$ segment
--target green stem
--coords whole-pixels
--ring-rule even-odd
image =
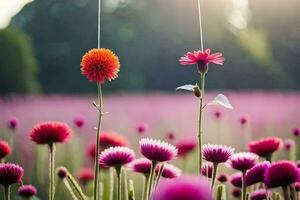
[[[219,163],[213,163],[213,170],[211,182],[211,191],[213,191],[214,186],[217,172],[218,164]]]
[[[98,111],[99,109],[99,114],[97,127],[96,140],[96,147],[94,169],[94,182],[93,195],[93,199],[96,200],[98,199],[98,182],[99,168],[98,159],[99,161],[100,145],[100,133],[102,118],[103,115],[102,110],[103,109],[102,102],[103,102],[102,97],[102,93],[101,84],[99,83],[97,83],[97,92],[99,104]]]
[[[110,168],[109,171],[110,187],[109,194],[109,200],[113,200],[114,188],[114,181],[113,168]]]
[[[10,200],[10,185],[8,185],[4,187],[5,191],[5,200]]]
[[[55,194],[54,187],[54,177],[55,171],[54,173],[55,163],[55,147],[54,143],[50,143],[52,144],[49,144],[49,195],[48,193],[49,197],[48,196],[49,200],[54,200],[54,192]]]
[[[246,174],[243,170],[242,175],[242,200],[246,200],[246,184],[245,177],[246,177],[245,174]]]
[[[155,188],[156,188],[159,182],[163,172],[164,167],[164,163],[160,165],[162,166],[159,168],[159,170],[158,175],[157,175],[155,183]]]
[[[199,168],[198,173],[202,174],[201,173],[202,163],[202,141],[203,129],[202,125],[203,113],[203,106],[205,91],[205,74],[202,74],[201,72],[201,95],[199,103],[199,108],[198,125],[198,150]]]
[[[147,199],[147,192],[149,177],[150,176],[145,174],[144,179],[144,183],[143,190],[142,199],[145,200]]]
[[[124,182],[124,187],[125,193],[124,191],[125,195],[125,200],[128,200],[128,187],[127,178],[127,174],[125,170],[123,170]]]
[[[122,170],[120,166],[119,166],[114,169],[116,169],[117,177],[117,200],[121,200],[121,174]]]
[[[266,155],[265,159],[271,163],[272,163],[272,153],[271,153],[267,155]]]
[[[152,189],[153,182],[155,171],[155,170],[157,163],[156,161],[152,161],[151,169],[150,174],[149,181],[148,179],[147,194],[147,199],[145,200],[149,200],[150,198],[151,193]]]
[[[284,200],[290,200],[290,198],[288,188],[287,186],[282,186],[284,198]]]

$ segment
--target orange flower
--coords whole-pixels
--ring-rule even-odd
[[[111,50],[103,48],[99,48],[101,49],[93,49],[86,53],[83,57],[81,63],[81,68],[82,74],[84,74],[90,81],[94,81],[100,83],[104,83],[106,79],[110,81],[114,79],[118,76],[119,69],[120,67],[120,63],[118,58]]]

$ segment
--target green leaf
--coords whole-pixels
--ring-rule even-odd
[[[220,105],[224,107],[229,109],[233,109],[233,107],[230,102],[226,96],[222,94],[218,94],[214,99],[215,100],[213,100],[206,105]]]

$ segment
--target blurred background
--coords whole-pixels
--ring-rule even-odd
[[[283,4],[278,0],[268,0],[264,1],[254,0],[211,0],[203,2],[204,47],[217,51],[223,52],[226,61],[223,67],[211,66],[207,85],[209,89],[255,90],[259,89],[278,90],[296,90],[300,88],[300,81],[299,77],[300,69],[300,16],[299,12],[300,4],[298,0],[288,0]],[[90,49],[96,47],[97,33],[97,1],[85,0],[51,0],[46,3],[40,0],[36,0],[29,3],[7,24],[6,16],[1,17],[0,46],[0,94],[4,95],[20,93],[89,93],[95,91],[95,86],[87,81],[80,73],[80,61],[83,54]],[[199,33],[196,1],[192,0],[183,1],[179,0],[103,0],[101,21],[102,25],[101,36],[102,46],[113,50],[120,57],[121,65],[120,77],[107,86],[107,92],[124,91],[136,92],[147,91],[164,91],[173,92],[174,88],[185,83],[194,83],[198,78],[194,67],[181,67],[177,60],[188,51],[199,49]],[[10,1],[1,0],[1,16],[12,10],[13,4],[8,8],[2,5],[23,1],[19,0]]]

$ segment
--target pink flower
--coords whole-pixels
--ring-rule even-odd
[[[145,175],[149,175],[151,170],[151,165],[152,165],[151,161],[145,158],[141,158],[134,160],[131,164],[131,168],[132,168],[134,172],[141,173]]]
[[[223,65],[224,59],[222,56],[222,54],[218,52],[214,54],[210,54],[211,49],[206,49],[204,52],[200,51],[188,52],[185,56],[180,58],[179,61],[181,65],[192,65],[196,64],[200,73],[206,73],[208,69],[208,64],[213,63],[219,65]]]
[[[266,161],[264,162],[258,163],[253,167],[247,171],[246,176],[246,185],[249,186],[260,182],[264,182],[264,174],[266,170],[270,167],[270,162]]]
[[[175,133],[171,132],[168,132],[167,135],[167,137],[169,141],[173,141],[175,138]]]
[[[148,124],[144,123],[146,122],[141,122],[139,123],[138,123],[136,127],[136,131],[141,135],[143,135],[147,132],[149,128]]]
[[[19,120],[15,117],[11,117],[8,121],[8,128],[12,129],[10,130],[15,130],[18,126],[19,124]]]
[[[234,186],[240,188],[242,187],[242,173],[238,172],[233,174],[230,176],[230,183]]]
[[[68,125],[64,123],[58,122],[43,122],[45,123],[40,123],[35,126],[34,127],[29,134],[30,140],[38,144],[47,144],[58,143],[62,143],[66,142],[70,140],[72,135],[72,132]]]
[[[291,149],[295,144],[294,140],[289,139],[285,139],[287,140],[284,140],[284,146],[285,150],[290,151]]]
[[[249,151],[258,155],[266,158],[270,156],[282,146],[283,142],[280,138],[276,137],[268,137],[259,140],[250,142],[248,145]]]
[[[99,160],[99,164],[104,166],[107,167],[115,167],[125,165],[133,161],[135,157],[135,152],[127,147],[122,147],[118,146],[116,147],[111,147],[107,149],[106,149],[102,152],[101,152]]]
[[[296,182],[295,185],[295,189],[298,193],[300,190],[300,182]]]
[[[202,175],[207,177],[210,178],[212,177],[213,165],[211,162],[207,162],[203,164],[201,169],[201,173]]]
[[[81,128],[84,126],[85,122],[85,118],[82,116],[76,116],[73,121],[76,127]]]
[[[298,128],[294,128],[292,132],[294,136],[299,136],[300,134],[300,129]]]
[[[233,188],[231,193],[233,197],[238,198],[242,197],[241,196],[241,190],[238,188]]]
[[[6,186],[8,186],[17,183],[21,182],[22,178],[24,173],[23,168],[18,165],[10,163],[4,163],[0,164],[0,184]]]
[[[242,171],[244,173],[249,169],[253,167],[256,163],[258,159],[258,157],[256,154],[248,152],[243,152],[239,153],[233,154],[229,160],[229,163],[232,168]]]
[[[62,179],[67,177],[68,173],[67,169],[64,167],[58,167],[56,171],[58,177]]]
[[[18,193],[21,197],[31,197],[36,195],[37,193],[37,191],[35,187],[31,185],[24,185],[20,187],[19,186]]]
[[[0,140],[0,160],[4,158],[5,157],[10,154],[11,150],[11,149],[8,143],[5,141]]]
[[[170,179],[179,177],[180,175],[181,177],[182,172],[181,170],[173,165],[166,163],[165,162],[162,173],[162,177],[166,178],[170,178]],[[156,168],[156,172],[158,172],[160,167],[162,166],[160,166]]]
[[[179,141],[174,145],[177,147],[178,151],[178,156],[180,157],[184,157],[189,153],[193,151],[197,146],[197,141],[193,139],[184,139]]]
[[[293,163],[294,162],[283,160],[285,161],[279,161],[271,164],[271,165],[266,171],[264,175],[264,182],[267,188],[273,188],[283,186],[287,186],[297,181],[299,174],[297,166]]]
[[[219,110],[216,110],[214,113],[215,118],[217,119],[221,118],[222,114],[223,113]]]
[[[140,146],[140,150],[141,154],[150,160],[155,161],[161,162],[168,161],[174,159],[177,155],[178,151],[176,147],[166,142],[154,139],[148,138],[144,138],[139,141]]]
[[[216,164],[219,163],[223,163],[227,161],[233,153],[234,152],[234,148],[228,146],[211,144],[206,144],[204,145],[203,146],[203,151],[202,149],[203,159],[205,160]]]
[[[250,196],[250,200],[263,200],[267,199],[268,196],[267,193],[266,189],[259,189],[257,190],[256,190],[252,192],[251,192]],[[269,195],[271,195],[270,193]]]
[[[89,168],[82,168],[77,174],[78,180],[85,184],[86,183],[93,180],[94,178],[94,173],[93,169]]]
[[[248,115],[244,115],[240,117],[239,120],[240,124],[243,125],[247,124],[249,120],[249,119]]]
[[[228,181],[228,177],[227,174],[223,173],[220,173],[217,178],[218,181],[222,183],[224,183]]]
[[[211,195],[209,184],[206,180],[200,177],[190,176],[183,176],[173,179],[167,179],[160,181],[160,182],[151,199],[152,200],[213,200],[212,193]]]

